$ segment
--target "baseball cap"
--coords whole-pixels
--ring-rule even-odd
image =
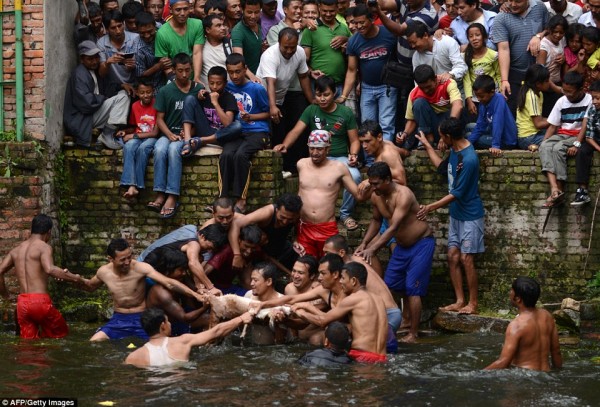
[[[93,56],[101,52],[100,50],[94,42],[89,40],[88,40],[81,42],[78,47],[79,55]]]
[[[330,140],[330,133],[325,130],[315,130],[310,133],[308,140],[308,147],[327,147],[331,145]]]

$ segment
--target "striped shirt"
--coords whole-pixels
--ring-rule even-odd
[[[573,103],[568,100],[566,96],[562,96],[555,104],[547,120],[549,124],[559,127],[557,134],[576,137],[581,129],[583,120],[585,116],[586,112],[592,101],[592,97],[590,94],[586,94],[579,102]]]
[[[412,20],[420,21],[427,25],[430,35],[434,34],[438,27],[438,16],[434,7],[430,4],[429,0],[426,0],[422,8],[411,12],[402,0],[396,0],[397,9],[402,17],[401,16],[401,21],[408,23]],[[410,66],[412,65],[412,58],[414,51],[410,46],[405,36],[398,37],[397,54],[398,62]]]
[[[530,40],[538,33],[542,32],[548,21],[548,12],[545,6],[542,2],[535,0],[530,0],[530,6],[523,15],[516,15],[508,13],[500,13],[495,18],[490,37],[496,45],[501,42],[508,42],[510,51],[510,70],[525,73],[529,66],[535,62],[535,58],[527,50]]]

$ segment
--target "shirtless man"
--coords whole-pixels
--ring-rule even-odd
[[[397,245],[392,253],[385,275],[385,282],[390,290],[402,292],[409,311],[408,319],[410,323],[409,332],[401,341],[411,343],[416,341],[422,306],[421,297],[426,295],[430,276],[435,246],[435,240],[427,221],[417,219],[416,215],[419,211],[419,205],[412,191],[408,188],[392,181],[390,167],[384,162],[375,162],[368,170],[369,182],[374,193],[371,197],[373,216],[363,240],[357,249],[355,253],[370,263],[371,259],[392,237],[396,238]],[[382,234],[378,234],[383,218],[388,219],[389,228]]]
[[[177,337],[171,337],[171,324],[168,317],[163,310],[156,308],[149,308],[143,312],[141,319],[142,326],[150,339],[147,343],[127,356],[125,363],[140,367],[173,365],[179,363],[189,362],[189,356],[192,346],[200,346],[205,345],[216,339],[224,337],[243,324],[249,324],[253,318],[248,312],[231,320],[223,322],[208,330],[197,334],[187,334]]]
[[[303,203],[297,235],[297,241],[293,244],[300,255],[309,254],[319,258],[323,255],[322,249],[326,239],[338,233],[337,223],[335,219],[335,205],[342,186],[356,198],[360,200],[357,187],[348,170],[344,164],[338,161],[328,159],[330,144],[330,133],[323,130],[315,130],[310,133],[308,144],[310,157],[299,160],[297,165],[299,176],[299,190],[298,194],[301,198]]]
[[[205,221],[202,226],[202,229],[207,226],[213,224],[219,224],[224,230],[229,231],[232,224],[234,220],[244,216],[243,215],[234,211],[234,202],[229,198],[225,197],[221,197],[216,199],[213,203],[212,207],[208,206],[206,210],[211,209],[213,217]]]
[[[534,279],[527,277],[518,277],[513,283],[509,296],[511,303],[518,308],[518,316],[507,326],[504,345],[499,358],[484,369],[501,369],[513,366],[529,369],[544,371],[550,371],[550,358],[554,368],[562,368],[562,358],[560,350],[557,329],[552,315],[546,309],[537,309],[536,304],[540,295],[540,286]]]
[[[202,301],[202,297],[180,282],[165,276],[158,272],[148,263],[133,260],[133,253],[126,239],[119,238],[111,240],[107,250],[109,262],[98,269],[95,276],[88,280],[83,280],[89,291],[93,291],[105,284],[113,298],[114,313],[110,321],[102,327],[91,337],[90,341],[100,341],[110,339],[119,339],[130,336],[138,336],[144,339],[148,338],[142,328],[140,321],[141,314],[146,308],[146,277],[147,277],[173,291]]]
[[[68,327],[62,315],[52,304],[48,291],[48,277],[51,276],[59,280],[64,280],[81,284],[84,280],[80,275],[70,273],[67,269],[61,269],[53,264],[52,248],[48,243],[51,237],[52,221],[47,215],[39,214],[32,219],[31,234],[29,238],[10,251],[0,264],[0,295],[8,301],[9,296],[3,275],[14,267],[20,288],[20,293],[17,298],[17,319],[20,330],[20,337],[25,339],[50,338],[62,338],[68,334]]]
[[[164,247],[168,247],[184,252],[188,259],[188,266],[194,277],[196,284],[201,284],[214,295],[221,295],[220,290],[213,285],[205,272],[201,259],[201,254],[210,251],[215,251],[225,244],[227,240],[226,233],[220,225],[214,224],[198,230],[195,225],[186,225],[160,238],[143,251],[139,257],[138,255],[137,261],[142,261],[154,265],[159,263],[157,256],[158,251]]]
[[[389,326],[388,339],[386,346],[388,353],[396,353],[398,346],[396,338],[396,333],[399,328],[402,321],[402,314],[389,289],[379,274],[361,257],[356,255],[352,255],[348,246],[346,239],[341,235],[336,235],[326,240],[323,250],[326,253],[333,253],[337,254],[343,258],[344,263],[348,263],[352,261],[358,262],[364,265],[367,270],[369,276],[367,280],[366,287],[368,292],[377,296],[383,300],[386,311]]]
[[[240,232],[243,227],[253,224],[255,224],[266,234],[267,242],[263,249],[266,254],[279,262],[288,269],[292,267],[298,256],[288,239],[292,229],[297,222],[300,216],[301,209],[303,205],[301,198],[296,195],[286,193],[279,197],[274,204],[270,204],[258,209],[255,211],[246,215],[241,215],[235,218],[230,229],[228,238],[235,257],[232,265],[236,268],[242,267],[242,260],[238,241]]]
[[[367,120],[358,127],[358,134],[359,140],[363,149],[368,155],[373,157],[375,162],[383,161],[389,165],[392,175],[392,180],[400,185],[407,185],[405,171],[398,147],[391,142],[383,139],[383,132],[378,122],[371,120]],[[369,181],[365,180],[361,184],[367,185]]]
[[[295,306],[291,308],[299,316],[314,324],[324,327],[334,321],[348,317],[352,330],[353,339],[349,356],[358,362],[371,363],[381,363],[386,361],[386,342],[388,334],[388,326],[384,303],[382,299],[366,290],[366,284],[368,273],[366,269],[361,263],[351,262],[343,265],[340,283],[346,296],[340,301],[336,307],[326,313],[316,310],[309,310]]]

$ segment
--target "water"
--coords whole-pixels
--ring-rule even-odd
[[[190,362],[182,367],[170,369],[140,369],[122,364],[130,341],[116,341],[92,344],[87,341],[96,327],[79,323],[71,327],[71,335],[62,340],[23,341],[7,333],[0,334],[0,397],[75,397],[81,406],[96,406],[103,401],[112,401],[117,406],[252,406],[452,406],[457,405],[480,406],[600,406],[599,378],[600,364],[592,362],[592,358],[600,355],[600,343],[587,342],[576,348],[562,347],[565,367],[560,371],[545,373],[515,369],[488,372],[480,369],[498,357],[503,339],[502,335],[491,333],[460,335],[445,335],[423,338],[419,344],[401,347],[401,353],[390,357],[386,365],[356,365],[336,370],[321,370],[299,366],[294,361],[310,348],[304,344],[264,347],[240,347],[229,344],[193,350]]]

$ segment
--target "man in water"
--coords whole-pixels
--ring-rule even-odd
[[[358,362],[369,363],[381,363],[386,362],[386,342],[388,335],[388,327],[385,307],[382,299],[366,291],[366,284],[368,273],[365,267],[357,262],[351,262],[343,265],[340,283],[346,295],[335,308],[326,313],[313,309],[309,312],[306,308],[299,309],[296,305],[291,308],[299,316],[310,322],[320,326],[325,326],[334,321],[343,319],[347,316],[352,327],[353,340],[349,356]]]
[[[306,366],[333,367],[352,363],[352,359],[347,355],[347,349],[350,344],[350,333],[346,325],[338,321],[334,321],[325,328],[325,333],[324,348],[314,350],[306,353],[297,362]]]
[[[131,336],[136,336],[148,339],[140,323],[141,314],[146,308],[146,277],[147,277],[175,292],[195,298],[202,303],[203,298],[198,294],[179,281],[169,278],[158,272],[148,263],[134,260],[131,248],[126,240],[120,238],[111,240],[107,250],[109,263],[100,267],[95,276],[84,282],[89,291],[94,291],[105,283],[113,299],[114,314],[110,321],[102,327],[91,337],[90,341],[100,341],[108,339],[119,339]]]
[[[125,363],[140,367],[172,365],[189,361],[189,356],[192,346],[198,346],[205,345],[214,340],[225,336],[243,324],[249,324],[253,318],[248,312],[229,321],[223,322],[208,330],[197,334],[187,334],[177,337],[171,337],[171,324],[163,310],[156,308],[151,308],[144,311],[141,317],[141,323],[150,340],[142,347],[136,350],[127,356]]]
[[[53,264],[52,248],[48,243],[51,237],[52,219],[46,215],[40,214],[33,217],[30,237],[8,253],[8,254],[0,264],[0,295],[8,301],[9,296],[5,285],[4,274],[14,267],[20,288],[20,293],[17,299],[17,319],[20,329],[20,336],[25,339],[48,338],[62,338],[68,334],[68,327],[63,317],[57,309],[53,306],[48,293],[48,277],[51,276],[59,280],[64,280],[81,284],[84,280],[80,275],[70,273],[67,269],[61,269]]]
[[[486,370],[507,368],[512,366],[535,370],[546,371],[550,370],[549,358],[554,368],[562,368],[562,358],[560,350],[557,329],[553,317],[547,310],[535,308],[540,294],[540,286],[534,279],[527,277],[518,277],[513,283],[509,296],[511,303],[518,308],[518,315],[507,327],[503,349],[498,359],[485,368]]]

